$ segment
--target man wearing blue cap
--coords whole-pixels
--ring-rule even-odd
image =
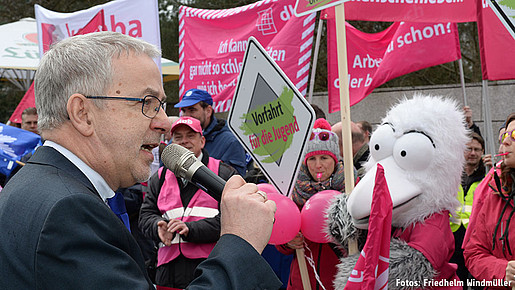
[[[214,111],[212,107],[213,100],[210,94],[204,90],[194,89],[189,89],[183,96],[181,101],[173,107],[180,108],[182,116],[187,116],[195,118],[199,120],[203,130],[203,134],[206,140],[205,147],[211,157],[221,160],[236,169],[241,176],[245,176],[246,170],[246,157],[244,149],[227,126],[225,120],[218,119],[213,115]]]

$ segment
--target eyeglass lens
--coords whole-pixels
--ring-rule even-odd
[[[330,135],[329,134],[328,132],[312,132],[310,138],[310,140],[312,140],[316,137],[314,136],[318,136],[319,140],[323,141],[327,141],[328,140]]]
[[[513,131],[507,132],[501,135],[500,143],[503,143],[508,136],[511,136],[512,141],[515,141],[515,130],[511,130]]]
[[[161,101],[156,97],[154,96],[148,95],[143,98],[142,107],[142,113],[146,116],[150,118],[154,118],[158,113],[160,109],[161,105]]]

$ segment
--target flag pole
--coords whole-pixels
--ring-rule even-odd
[[[493,126],[491,116],[491,109],[489,97],[488,86],[488,80],[483,80],[482,83],[483,106],[484,114],[485,134],[486,148],[485,152],[490,152],[491,156],[495,156],[497,149],[494,142]]]
[[[465,86],[464,72],[463,67],[463,62],[461,57],[458,61],[460,75],[460,79],[462,90],[464,102],[464,106],[467,106],[467,100]]]
[[[314,51],[313,60],[313,64],[311,70],[310,86],[309,87],[308,101],[311,105],[312,102],[312,98],[314,89],[314,84],[316,72],[318,58],[320,42],[322,31],[323,21],[320,13],[319,15],[319,19],[317,31],[316,41]]]
[[[353,156],[352,151],[351,128],[349,90],[348,77],[347,54],[345,23],[344,3],[335,6],[335,14],[337,41],[337,53],[339,82],[340,106],[342,129],[342,138],[344,163],[345,189],[346,194],[349,195],[354,188]],[[357,242],[356,240],[348,240],[349,247],[348,251],[349,255],[358,253]]]
[[[305,257],[304,248],[300,248],[302,249],[296,249],[296,253],[297,259],[299,266],[303,288],[305,290],[311,290],[311,286],[307,269],[306,261]]]

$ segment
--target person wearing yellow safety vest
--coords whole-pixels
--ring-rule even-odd
[[[481,158],[484,153],[484,139],[478,134],[472,131],[470,134],[471,139],[467,144],[464,154],[465,160],[465,164],[460,187],[457,194],[457,198],[460,203],[460,207],[456,209],[455,213],[451,214],[450,221],[450,225],[454,235],[455,241],[455,250],[450,262],[458,264],[457,274],[461,281],[466,281],[471,278],[464,261],[462,245],[464,236],[469,223],[469,218],[472,211],[474,192],[478,185],[485,176],[486,170]]]

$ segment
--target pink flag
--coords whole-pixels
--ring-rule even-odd
[[[345,19],[350,20],[381,21],[398,21],[421,22],[472,22],[476,21],[476,17],[475,0],[351,0],[345,3]]]
[[[432,66],[456,60],[461,58],[457,26],[453,23],[419,23],[397,22],[384,31],[372,34],[365,33],[358,30],[346,22],[347,53],[350,100],[350,106],[356,104],[372,92],[375,88],[396,77]],[[336,25],[334,17],[328,17],[327,21],[328,33],[328,77],[329,109],[330,113],[340,110],[339,87],[336,38]]]
[[[107,28],[105,24],[104,15],[104,11],[102,8],[85,26],[77,31],[74,35],[82,35],[95,32],[103,31],[107,31]]]
[[[34,81],[31,85],[27,91],[22,99],[11,116],[9,120],[15,123],[21,123],[21,115],[23,111],[27,108],[35,106]],[[90,33],[94,32],[103,31],[107,30],[104,20],[104,11],[102,8],[84,27],[77,31],[74,35],[81,35]],[[43,37],[43,50],[46,52],[53,43],[59,40],[52,36],[56,26],[50,24],[42,23]]]
[[[213,96],[214,102],[213,107],[216,112],[228,111],[231,105],[248,40],[249,36],[254,36],[270,55],[302,94],[306,94],[309,73],[316,13],[303,17],[295,17],[294,12],[295,0],[279,0],[275,1],[263,0],[246,6],[222,10],[208,10],[181,6],[179,17],[179,29],[180,97],[187,90],[193,88],[206,90]]]
[[[387,289],[388,279],[390,241],[392,214],[392,202],[384,174],[384,170],[382,166],[378,164],[370,214],[368,233],[366,243],[346,285],[345,289],[353,290],[358,289],[370,290]]]
[[[477,1],[478,7],[478,22],[477,20],[480,50],[483,80],[500,80],[515,79],[515,58],[513,58],[511,48],[515,47],[515,40],[503,25],[495,13],[488,5],[488,1]]]
[[[27,108],[31,107],[35,107],[34,83],[33,81],[31,85],[29,88],[11,116],[9,120],[10,121],[14,123],[21,123],[22,121],[21,116],[23,111]]]

